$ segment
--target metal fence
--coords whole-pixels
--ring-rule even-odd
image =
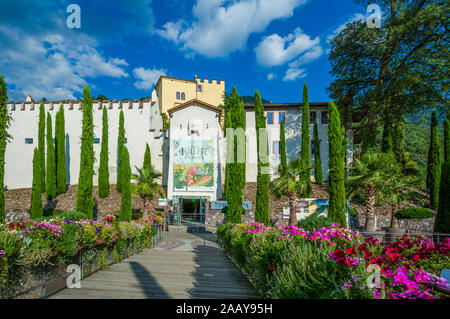
[[[386,243],[391,243],[395,241],[400,237],[404,235],[410,236],[414,236],[416,235],[426,237],[431,239],[435,243],[439,243],[445,241],[445,239],[450,237],[450,234],[446,233],[431,232],[423,231],[418,231],[396,232],[390,232],[380,231],[372,232],[360,231],[361,234],[366,237],[372,237]]]

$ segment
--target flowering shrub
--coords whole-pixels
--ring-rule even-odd
[[[381,243],[371,238],[366,240],[357,232],[343,228],[336,224],[309,232],[296,226],[267,227],[259,223],[253,223],[248,225],[225,225],[218,228],[217,235],[223,246],[233,257],[236,263],[248,276],[255,288],[263,297],[294,298],[378,298],[383,297],[396,299],[401,298],[436,298],[442,295],[435,287],[447,287],[445,280],[438,277],[442,268],[450,268],[449,254],[450,250],[450,239],[434,245],[431,239],[415,236],[411,237],[405,236],[391,244]],[[384,285],[383,289],[375,287],[367,280],[376,266],[380,267],[380,278]]]

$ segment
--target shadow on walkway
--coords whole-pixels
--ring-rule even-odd
[[[148,299],[159,298],[167,299],[171,298],[167,293],[158,283],[155,279],[141,264],[137,262],[131,261],[129,263],[134,274],[136,278],[139,282],[139,284],[143,292]]]

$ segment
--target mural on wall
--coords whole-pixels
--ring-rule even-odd
[[[186,139],[176,139],[173,143],[174,150],[173,157],[173,178],[174,191],[214,191],[214,154],[215,156],[214,140]]]

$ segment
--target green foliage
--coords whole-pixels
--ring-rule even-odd
[[[323,216],[319,216],[319,214],[311,214],[311,215],[299,221],[298,226],[298,227],[302,228],[307,231],[312,232],[313,232],[318,229],[324,227],[332,226],[334,222],[330,219],[327,217]]]
[[[168,113],[162,113],[161,116],[162,116],[163,124],[163,129],[168,130],[170,126],[170,119],[167,114]]]
[[[450,161],[450,112],[449,110],[449,114],[444,122],[444,151],[443,149],[444,157],[444,161]]]
[[[55,134],[56,156],[56,161],[57,165],[56,170],[56,189],[58,194],[66,193],[67,185],[66,151],[65,146],[65,123],[64,108],[61,104],[60,109],[56,115],[55,128]]]
[[[355,217],[359,215],[358,214],[357,210],[351,207],[349,207],[349,211],[350,215],[351,216]]]
[[[10,121],[10,116],[7,109],[7,102],[8,100],[6,84],[5,83],[2,75],[0,73],[0,223],[4,222],[5,218],[5,210],[4,187],[4,178],[5,170],[4,172],[5,160],[5,155],[7,142],[10,137],[7,131],[9,127]]]
[[[161,187],[156,180],[163,175],[155,172],[153,168],[150,163],[150,166],[145,167],[141,168],[135,167],[139,174],[131,174],[131,180],[136,181],[131,186],[132,193],[137,194],[143,200],[144,204],[144,208],[145,218],[149,217],[148,216],[150,203],[153,199],[155,193],[159,193],[161,197],[165,195]]]
[[[281,176],[287,172],[287,167],[286,148],[285,133],[285,129],[284,122],[283,120],[280,124],[280,163],[279,170]]]
[[[304,167],[308,167],[311,165],[310,156],[310,136],[309,132],[310,126],[310,117],[308,95],[308,88],[306,83],[304,83],[303,94],[302,119],[302,136],[301,157]],[[305,171],[301,177],[300,177],[304,182],[307,186],[306,189],[302,195],[304,197],[309,197],[312,191],[311,184],[310,171]]]
[[[434,228],[435,232],[450,233],[450,159],[447,159],[442,166],[441,178],[440,183],[440,190],[438,210],[435,222]]]
[[[230,136],[227,135],[227,151],[226,176],[225,199],[228,203],[227,210],[227,223],[240,223],[244,210],[242,206],[243,198],[243,190],[246,181],[245,176],[245,140],[238,145],[238,139],[236,135]],[[233,87],[231,96],[225,96],[225,112],[228,113],[227,118],[227,128],[233,128],[235,131],[241,129],[244,133],[246,128],[244,106],[238,94],[236,87]],[[231,153],[233,154],[234,158],[229,158]]]
[[[147,142],[146,144],[146,148],[144,156],[143,168],[149,168],[149,170],[152,166],[151,159],[151,155],[150,148]]]
[[[40,163],[41,159],[40,158],[40,154],[38,148],[35,148],[33,158],[33,176],[32,195],[30,211],[30,215],[31,219],[43,216],[43,209],[41,195],[41,182],[40,180],[41,176],[40,171],[41,167]]]
[[[46,197],[48,201],[56,197],[56,167],[55,146],[53,141],[52,122],[50,113],[47,113],[47,134],[46,138],[47,142],[47,165],[46,188]]]
[[[122,221],[131,221],[132,215],[132,200],[131,185],[130,181],[131,177],[130,158],[129,155],[128,150],[124,145],[122,151],[122,172],[121,176],[122,182],[122,194],[119,219]]]
[[[345,176],[344,163],[345,154],[343,130],[341,129],[340,116],[336,106],[331,100],[329,106],[328,134],[329,144],[329,178],[328,176],[330,198],[329,203],[329,217],[343,227],[346,227],[346,201],[345,196],[346,194],[344,180]]]
[[[122,151],[125,144],[125,136],[124,119],[124,115],[123,110],[121,110],[119,119],[118,148],[118,163],[117,186],[117,191],[120,193],[122,190],[122,179],[120,173],[121,175],[122,167]]]
[[[322,243],[317,247],[311,243],[304,242],[299,246],[293,246],[289,247],[287,253],[283,255],[280,268],[274,275],[274,284],[272,295],[273,298],[287,299],[327,299],[336,297],[338,290],[336,283],[337,279],[347,276],[348,269],[342,267],[329,258],[330,249],[329,245]]]
[[[93,176],[94,172],[93,168],[94,162],[93,137],[93,119],[92,100],[88,86],[84,87],[83,111],[81,145],[81,154],[77,197],[76,210],[83,212],[88,216],[91,217],[93,213],[93,209],[94,205],[92,192],[93,190]]]
[[[258,160],[257,187],[255,217],[255,221],[268,225],[270,221],[269,204],[269,179],[270,177],[269,172],[268,141],[266,126],[266,119],[264,115],[264,110],[259,92],[255,89],[255,116],[257,140]]]
[[[315,180],[317,184],[321,185],[323,182],[322,164],[320,154],[320,147],[318,133],[317,121],[314,121],[314,162],[315,176]]]
[[[410,207],[408,208],[402,209],[398,211],[397,210],[396,217],[399,219],[423,219],[432,218],[436,215],[431,211],[423,207]]]
[[[40,172],[41,176],[40,180],[41,182],[41,192],[45,192],[46,186],[46,171],[45,156],[46,152],[45,145],[46,142],[45,137],[45,111],[44,104],[43,101],[40,105],[39,121],[38,128],[38,148],[40,155],[40,162],[41,168]]]
[[[100,161],[98,183],[99,198],[104,198],[108,197],[110,192],[109,175],[109,154],[108,143],[109,139],[108,122],[107,108],[103,106],[102,125],[102,140],[100,156]]]
[[[433,112],[431,122],[431,129],[430,144],[428,154],[427,178],[426,182],[427,188],[430,194],[430,205],[433,209],[437,209],[439,197],[439,190],[441,170],[441,155],[440,150],[439,131],[437,117],[435,112]]]
[[[63,260],[67,260],[71,257],[75,255],[79,250],[78,245],[82,240],[83,230],[81,226],[77,224],[65,224],[63,229],[58,239],[55,244],[55,249],[60,252],[63,256]]]
[[[66,220],[78,221],[81,220],[88,219],[88,217],[85,213],[77,211],[65,211],[57,216]]]

